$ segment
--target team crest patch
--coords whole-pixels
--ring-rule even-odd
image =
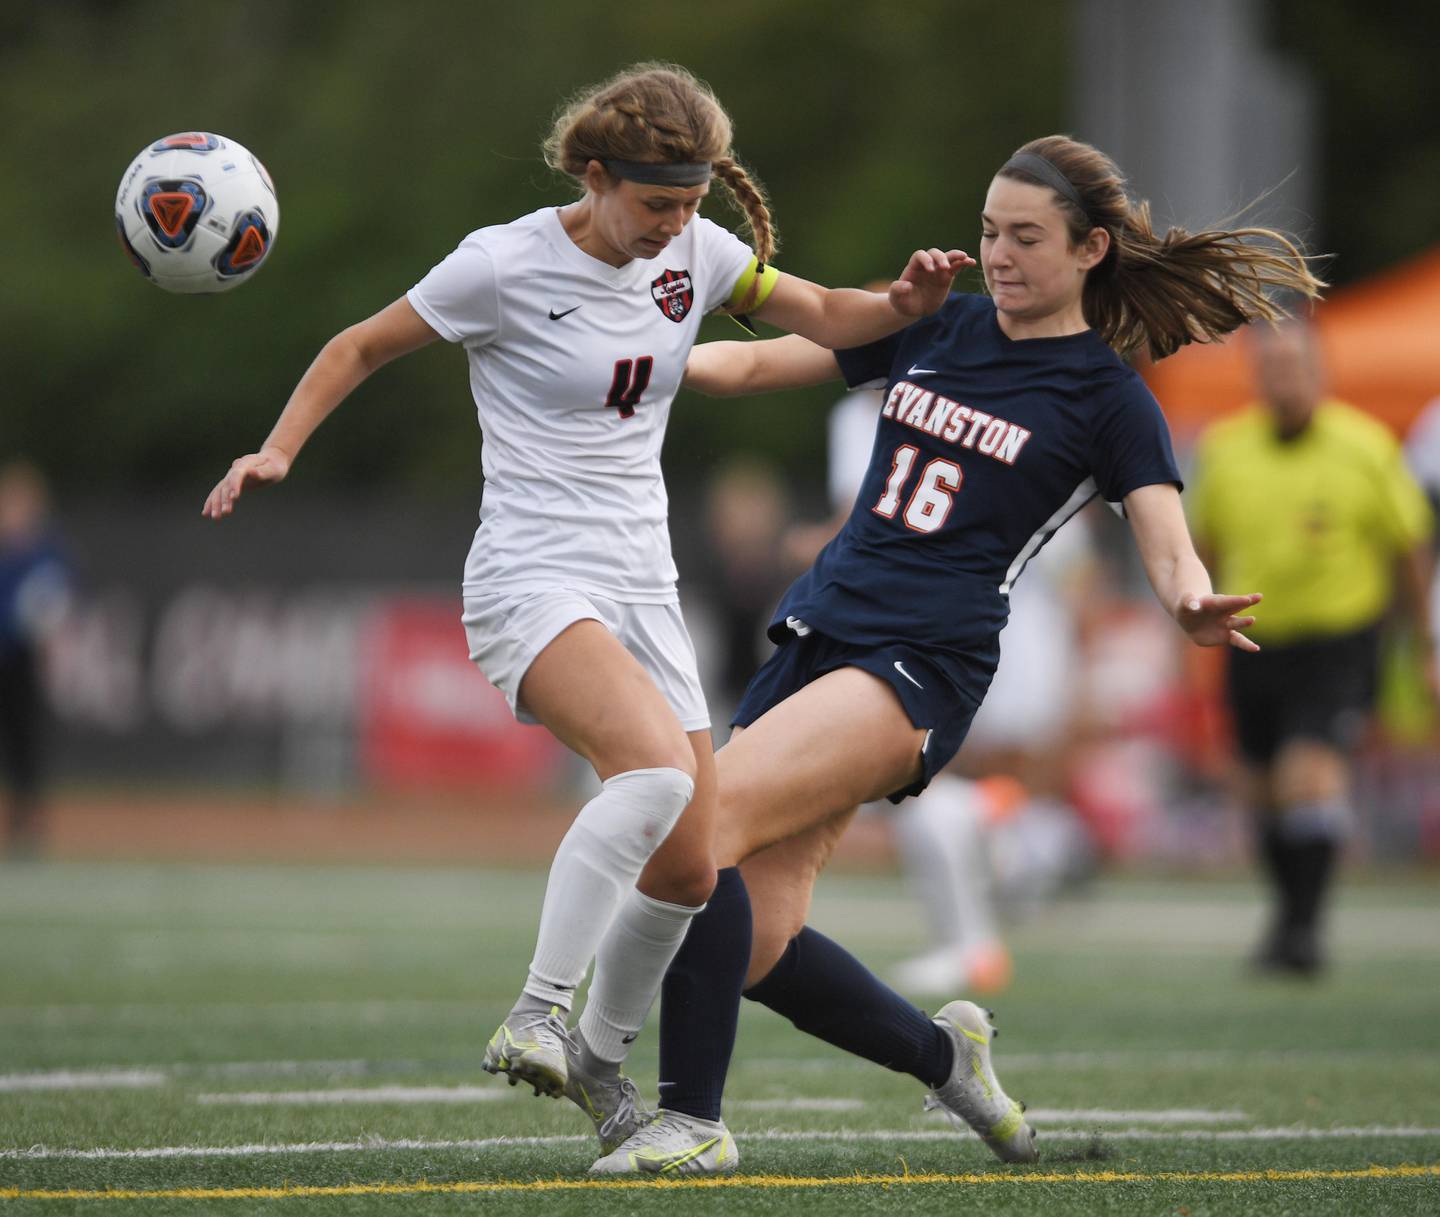
[[[693,303],[693,285],[688,270],[675,271],[667,269],[651,283],[652,297],[660,311],[670,320],[677,323],[683,321],[688,314]]]

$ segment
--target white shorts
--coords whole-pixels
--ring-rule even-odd
[[[590,618],[599,621],[624,645],[651,677],[687,732],[709,729],[710,719],[698,673],[695,652],[677,604],[622,603],[594,593],[559,588],[535,592],[493,596],[465,596],[463,618],[471,658],[490,682],[503,693],[518,721],[529,723],[538,721],[516,702],[520,684],[530,665],[545,647],[572,623]]]

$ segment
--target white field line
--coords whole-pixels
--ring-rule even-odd
[[[1149,1124],[1167,1125],[1243,1123],[1249,1119],[1248,1114],[1239,1110],[1180,1109],[1154,1110],[1062,1109],[1030,1108],[1027,1112],[1027,1119],[1038,1124],[1077,1124],[1092,1123],[1144,1125]]]
[[[162,1086],[168,1081],[168,1074],[159,1068],[128,1069],[62,1070],[30,1073],[0,1074],[0,1092],[128,1088],[142,1088]]]
[[[520,1146],[539,1147],[593,1143],[592,1135],[553,1135],[457,1140],[364,1139],[351,1141],[219,1146],[176,1146],[133,1149],[32,1147],[0,1149],[0,1160],[122,1160],[188,1158],[235,1158],[300,1154],[393,1151],[481,1150]],[[1440,1137],[1440,1127],[1374,1125],[1325,1129],[1296,1126],[1239,1130],[1189,1129],[1166,1130],[1127,1128],[1104,1131],[1081,1129],[1041,1129],[1045,1142],[1111,1140],[1227,1142],[1309,1140],[1314,1141],[1368,1138],[1415,1139]],[[737,1137],[800,1143],[827,1142],[859,1143],[888,1141],[939,1142],[965,1139],[954,1131],[916,1130],[807,1131],[765,1129],[736,1129]]]
[[[47,1091],[160,1087],[184,1074],[289,1075],[322,1069],[334,1073],[363,1073],[364,1061],[312,1062],[274,1061],[226,1063],[208,1066],[176,1066],[129,1069],[62,1070],[0,1076],[0,1092]],[[391,1086],[205,1093],[193,1096],[194,1101],[204,1105],[235,1106],[356,1104],[458,1104],[494,1101],[512,1096],[509,1091],[492,1086]],[[1120,1124],[1208,1124],[1244,1122],[1246,1112],[1179,1109],[1156,1111],[1089,1109],[1037,1109],[1031,1113],[1032,1119],[1049,1123],[1076,1122]],[[865,1102],[857,1098],[793,1097],[731,1101],[731,1108],[747,1111],[846,1112],[862,1110]]]
[[[1068,1109],[1029,1109],[1029,1119],[1047,1124],[1063,1124],[1202,1125],[1242,1123],[1249,1119],[1248,1113],[1236,1110],[1184,1109],[1147,1110]],[[730,1100],[726,1108],[750,1112],[775,1111],[845,1112],[863,1110],[865,1101],[854,1098],[777,1098],[773,1099]]]
[[[1436,1062],[1435,1054],[1416,1050],[1273,1050],[1201,1049],[1177,1051],[1122,1050],[1045,1052],[1007,1052],[1001,1049],[997,1063],[1005,1069],[1074,1070],[1140,1065],[1151,1068],[1206,1069],[1238,1065],[1290,1065],[1314,1063],[1341,1064],[1408,1064],[1433,1068]],[[873,1071],[874,1065],[860,1058],[838,1054],[832,1057],[786,1058],[754,1057],[736,1059],[732,1073],[747,1071],[832,1072],[839,1070]]]
[[[376,1022],[395,1017],[433,1015],[447,1010],[467,1019],[474,1015],[475,1003],[469,999],[376,999],[356,1001],[320,1000],[273,1001],[252,1003],[228,1002],[181,1004],[173,1002],[132,1002],[109,1004],[80,1002],[0,1006],[0,1022],[57,1022],[96,1020],[110,1023],[127,1019],[151,1020],[159,1016],[187,1022],[201,1018],[213,1021],[251,1021],[263,1014],[293,1014],[331,1018],[346,1017],[366,1022]]]
[[[772,1098],[774,1099],[729,1100],[726,1105],[727,1109],[750,1111],[788,1111],[843,1112],[863,1110],[865,1104],[862,1100],[850,1098]]]
[[[459,1104],[494,1101],[511,1097],[510,1091],[493,1086],[409,1087],[392,1085],[369,1088],[345,1088],[297,1091],[226,1092],[194,1095],[195,1102],[208,1105],[240,1105],[245,1106],[351,1104]]]
[[[178,1076],[285,1076],[314,1073],[361,1075],[369,1072],[406,1071],[421,1068],[422,1062],[405,1060],[379,1062],[360,1059],[338,1060],[294,1060],[246,1061],[179,1064],[165,1067]]]
[[[369,1087],[206,1093],[192,1096],[199,1104],[245,1106],[352,1104],[456,1104],[493,1101],[512,1097],[509,1091],[492,1086],[414,1086],[386,1085]],[[0,1075],[0,1092],[159,1087],[171,1081],[175,1073],[193,1072],[190,1067],[61,1071]],[[1047,1123],[1168,1124],[1210,1124],[1242,1122],[1248,1118],[1245,1112],[1198,1109],[1140,1110],[1072,1109],[1035,1109],[1030,1118]],[[846,1112],[864,1109],[864,1102],[856,1098],[795,1098],[732,1100],[731,1107],[745,1111]],[[270,1072],[288,1074],[309,1071],[308,1063],[276,1061],[207,1066],[200,1070],[207,1073],[262,1074]],[[325,1062],[323,1066],[336,1072],[354,1072],[363,1062]]]
[[[361,1075],[372,1070],[417,1068],[418,1062],[369,1062],[361,1060],[318,1060],[312,1061],[223,1062],[211,1064],[174,1064],[131,1067],[99,1067],[87,1069],[67,1069],[0,1074],[0,1093],[19,1091],[80,1090],[158,1087],[184,1077],[203,1076],[286,1076],[311,1073]]]

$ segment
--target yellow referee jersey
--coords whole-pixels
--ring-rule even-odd
[[[1364,413],[1339,401],[1325,400],[1317,408],[1306,430],[1292,440],[1280,439],[1270,413],[1258,405],[1216,423],[1201,436],[1187,498],[1192,530],[1217,556],[1216,586],[1225,592],[1264,592],[1251,633],[1258,641],[1279,643],[1358,630],[1377,621],[1390,605],[1396,557],[1429,537],[1433,519],[1424,494],[1404,465],[1399,444],[1385,426]]]

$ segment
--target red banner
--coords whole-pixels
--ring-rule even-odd
[[[361,770],[366,778],[384,784],[434,787],[477,783],[535,787],[550,783],[562,758],[562,748],[544,728],[517,724],[503,697],[470,662],[458,604],[448,599],[398,599],[380,603],[363,633],[357,728]]]

